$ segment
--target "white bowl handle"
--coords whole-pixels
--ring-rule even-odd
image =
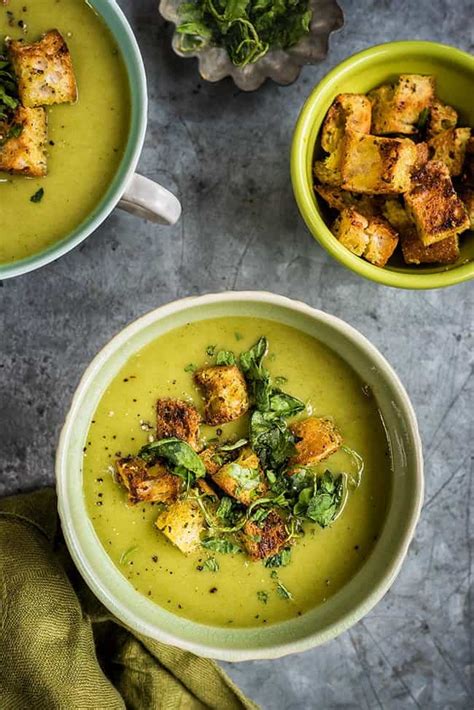
[[[157,183],[139,174],[134,174],[121,199],[118,206],[130,213],[145,219],[149,221],[161,224],[172,225],[177,222],[181,214],[181,205],[178,199],[169,191]]]

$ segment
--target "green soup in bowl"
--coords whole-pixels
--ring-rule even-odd
[[[419,514],[423,489],[421,447],[415,417],[404,389],[386,361],[364,337],[342,321],[289,299],[265,293],[228,293],[188,299],[167,305],[141,318],[116,336],[94,360],[80,383],[62,433],[57,456],[57,484],[62,525],[71,555],[90,587],[109,609],[126,623],[152,637],[207,656],[231,660],[274,657],[306,649],[330,639],[360,619],[385,593],[401,566]],[[292,546],[290,563],[275,570],[236,551],[211,555],[218,560],[218,570],[208,565],[209,550],[196,550],[184,556],[154,524],[161,506],[143,502],[132,504],[114,474],[114,461],[145,446],[154,430],[156,398],[169,397],[192,402],[202,412],[202,402],[193,381],[194,366],[211,360],[217,349],[245,352],[262,334],[269,340],[268,368],[290,394],[305,401],[307,410],[335,421],[347,446],[357,450],[366,463],[358,486],[349,492],[341,511],[327,527],[307,525]],[[207,441],[237,439],[246,432],[247,416],[217,427],[202,427],[201,434]],[[331,471],[351,470],[352,464],[342,450],[325,459],[324,467]]]
[[[12,0],[0,6],[0,53],[6,39],[20,40],[27,45],[35,44],[46,33],[56,29],[67,44],[77,85],[77,98],[71,102],[33,107],[34,111],[45,111],[47,126],[46,137],[34,141],[46,146],[47,174],[37,177],[0,170],[0,279],[25,273],[50,262],[73,248],[95,230],[117,204],[129,211],[157,222],[172,223],[178,219],[180,211],[179,201],[158,184],[134,173],[144,140],[147,117],[147,100],[145,72],[137,43],[124,15],[114,0],[37,0],[31,3]],[[36,74],[43,72],[40,58]],[[0,138],[0,153],[4,143]]]
[[[330,254],[343,264],[362,276],[382,284],[401,288],[424,289],[444,287],[469,280],[474,277],[474,237],[472,231],[463,233],[460,237],[461,254],[457,262],[449,266],[424,265],[408,266],[393,258],[386,267],[380,268],[353,254],[340,244],[328,227],[327,213],[322,202],[316,196],[314,190],[313,166],[315,153],[318,149],[318,138],[325,116],[335,97],[341,93],[366,93],[379,85],[395,80],[402,73],[426,74],[435,76],[437,96],[444,102],[455,107],[459,115],[459,125],[474,127],[474,106],[471,98],[474,79],[474,58],[468,54],[452,47],[425,41],[401,41],[372,47],[349,58],[333,69],[313,90],[300,113],[293,137],[291,159],[291,173],[294,192],[301,213],[311,233]]]

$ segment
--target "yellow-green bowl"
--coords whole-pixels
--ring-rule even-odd
[[[317,139],[326,113],[336,95],[343,92],[364,93],[383,83],[394,79],[401,73],[430,74],[436,76],[437,94],[440,99],[456,108],[459,114],[460,124],[474,127],[474,103],[472,99],[474,88],[474,57],[453,47],[426,41],[403,41],[374,46],[350,57],[333,69],[313,90],[303,107],[297,122],[293,138],[291,157],[291,173],[294,192],[301,213],[311,233],[328,252],[340,262],[360,275],[382,284],[400,288],[423,289],[439,288],[474,279],[474,235],[471,231],[460,236],[461,256],[455,264],[448,266],[408,266],[395,262],[384,268],[379,268],[356,256],[339,243],[330,231],[326,223],[323,210],[314,193],[312,169]]]

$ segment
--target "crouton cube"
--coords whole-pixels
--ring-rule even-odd
[[[12,119],[8,125],[4,125],[0,130],[1,137],[0,144],[0,171],[8,172],[33,177],[41,177],[46,175],[47,171],[46,149],[47,137],[47,122],[45,110],[41,108],[26,108],[19,106],[16,110]]]
[[[285,525],[285,521],[276,509],[271,509],[265,519],[259,523],[250,520],[246,522],[243,531],[242,539],[246,550],[250,558],[255,561],[262,560],[275,555],[288,545],[288,533]]]
[[[11,40],[8,44],[8,51],[18,82],[18,91],[22,104],[26,107],[35,107],[77,101],[77,87],[71,57],[66,43],[61,34],[55,29],[46,33],[38,42],[31,44],[25,44],[23,40]]]
[[[398,244],[398,234],[385,219],[381,217],[363,216],[354,207],[343,210],[333,226],[333,232],[339,241],[354,254],[361,256],[375,265],[381,267],[385,265]]]
[[[409,189],[411,172],[418,160],[419,156],[416,145],[410,139],[390,138],[385,138],[348,131],[344,139],[341,169],[343,189],[361,193],[380,194],[391,194],[402,193]]]
[[[321,141],[322,148],[328,153],[332,153],[338,148],[346,130],[351,130],[362,133],[370,133],[371,119],[371,102],[364,94],[340,94],[336,97],[325,118],[322,129]]]
[[[425,246],[418,236],[415,229],[413,228],[402,235],[401,242],[403,256],[405,263],[410,264],[436,263],[443,264],[450,264],[455,262],[459,256],[459,240],[457,235],[454,235],[430,245]]]
[[[268,489],[262,473],[259,460],[257,456],[249,447],[245,447],[235,461],[226,464],[219,469],[216,473],[212,474],[212,480],[217,485],[228,495],[240,501],[243,505],[248,506],[251,502],[264,495]]]
[[[315,185],[316,192],[320,195],[330,208],[340,211],[346,208],[351,207],[356,208],[359,213],[365,215],[377,215],[380,211],[380,206],[378,202],[378,198],[365,195],[360,195],[352,193],[335,186],[323,185]]]
[[[463,203],[467,212],[470,222],[470,229],[474,231],[474,189],[467,187],[462,186],[459,191],[459,196]]]
[[[439,161],[429,161],[425,166],[413,174],[411,187],[404,197],[406,208],[416,227],[419,238],[426,245],[432,244],[464,231],[469,227],[469,218],[462,202],[454,190],[447,166]]]
[[[199,429],[201,418],[194,406],[181,400],[166,398],[158,399],[156,406],[157,424],[157,439],[175,437],[187,442],[195,451],[198,447]]]
[[[212,476],[221,468],[224,462],[222,457],[214,446],[210,446],[199,453],[199,456],[203,462],[206,469],[207,474]]]
[[[322,183],[327,185],[338,186],[342,183],[341,169],[342,143],[335,151],[324,158],[320,160],[315,161],[313,170],[316,178]]]
[[[177,501],[171,505],[159,515],[155,523],[156,527],[184,554],[189,554],[193,552],[200,546],[201,539],[201,534],[204,530],[205,526],[204,516],[195,500],[185,499],[187,500]]]
[[[195,381],[202,389],[205,402],[205,419],[207,424],[216,425],[235,420],[244,414],[249,409],[249,401],[245,379],[238,367],[234,365],[215,366],[205,367],[197,371],[194,376]]]
[[[158,463],[150,467],[139,457],[120,458],[116,462],[116,471],[121,482],[129,492],[129,503],[134,504],[141,502],[155,502],[168,503],[176,499],[180,491],[181,485],[181,479],[169,472],[164,464]]]
[[[420,168],[428,162],[429,158],[429,148],[427,142],[422,142],[416,144],[417,155],[414,167],[417,169]]]
[[[431,137],[450,129],[455,128],[458,120],[458,115],[456,111],[453,107],[444,104],[438,100],[434,100],[431,106],[428,122],[428,136]]]
[[[401,74],[394,85],[383,85],[369,93],[369,97],[372,102],[372,123],[371,132],[377,135],[384,135],[393,133],[409,135],[417,133],[418,129],[417,124],[423,111],[429,109],[434,98],[435,82],[433,77],[413,74]]]
[[[389,223],[399,234],[403,234],[404,232],[413,228],[413,222],[402,204],[396,199],[386,200],[382,208],[382,214]]]
[[[451,176],[457,176],[461,174],[465,158],[467,145],[470,138],[471,128],[453,128],[438,134],[429,140],[428,145],[431,159],[442,161],[447,166]]]
[[[311,417],[294,423],[290,428],[296,439],[296,453],[290,460],[290,467],[295,467],[308,465],[317,463],[327,458],[338,450],[342,443],[342,438],[332,422],[324,418]],[[290,473],[295,472],[295,468],[290,468]]]

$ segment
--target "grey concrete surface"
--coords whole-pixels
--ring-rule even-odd
[[[424,443],[426,466],[426,500],[416,537],[401,573],[390,592],[366,618],[335,641],[307,653],[272,662],[224,664],[229,673],[250,696],[268,710],[292,710],[311,708],[473,708],[472,461],[474,383],[472,377],[473,285],[422,293],[397,291],[366,282],[339,266],[313,241],[299,217],[290,189],[288,154],[292,128],[303,101],[313,85],[334,65],[351,53],[375,43],[398,38],[426,38],[456,45],[466,50],[473,50],[472,0],[345,0],[346,28],[332,38],[328,60],[319,65],[305,68],[296,84],[282,89],[269,82],[255,94],[241,94],[228,80],[209,86],[199,79],[194,62],[177,59],[171,52],[169,31],[158,19],[154,0],[120,0],[142,47],[149,79],[150,122],[139,170],[179,193],[184,209],[183,219],[173,229],[159,228],[117,211],[80,248],[38,272],[0,284],[0,405],[0,495],[54,483],[53,460],[59,429],[81,373],[97,350],[128,322],[156,306],[184,295],[231,289],[268,289],[305,301],[349,321],[376,344],[398,371],[416,407]]]

